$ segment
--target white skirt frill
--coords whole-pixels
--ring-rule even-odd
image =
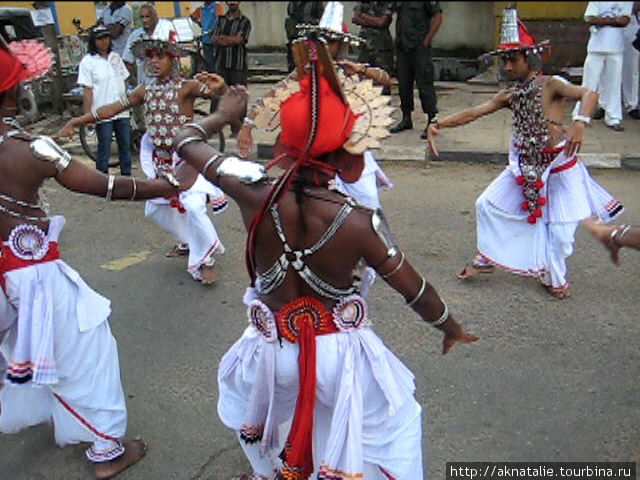
[[[197,280],[201,279],[200,267],[204,265],[211,266],[214,262],[213,254],[224,254],[225,249],[208,214],[207,205],[211,204],[214,213],[219,213],[225,210],[228,205],[224,192],[199,174],[191,188],[179,194],[178,198],[166,198],[162,197],[149,200],[145,203],[145,216],[151,218],[162,228],[171,234],[177,242],[190,246],[187,271]],[[146,132],[141,141],[140,156],[141,167],[148,178],[157,178],[155,167],[153,161],[153,145]],[[174,152],[173,157],[173,164],[174,168],[182,161]]]
[[[0,321],[0,334],[4,385],[0,393],[0,432],[14,433],[32,425],[54,421],[56,442],[60,445],[81,442],[112,442],[124,435],[126,427],[126,410],[120,375],[116,341],[112,335],[107,320],[111,312],[110,301],[90,288],[75,270],[59,259],[9,271],[4,274],[5,289],[0,307],[7,316]],[[65,221],[62,216],[51,218],[48,236],[49,242],[57,242]],[[33,370],[32,378],[25,378],[16,383],[5,378],[7,367],[17,372],[27,366]]]
[[[509,165],[485,190],[476,201],[477,245],[479,253],[493,264],[515,273],[537,276],[549,269],[547,246],[549,241],[549,225],[575,224],[593,215],[608,223],[623,211],[622,205],[591,177],[585,165],[579,160],[568,168],[572,161],[563,152],[559,153],[542,175],[544,184],[539,196],[546,197],[547,203],[541,207],[542,215],[534,225],[527,222],[529,212],[522,209],[524,198],[522,187],[516,183],[516,177],[521,174],[518,162],[519,154],[512,141],[509,153]],[[576,227],[567,229],[568,234],[572,237]],[[572,244],[572,239],[564,239]]]
[[[314,463],[319,479],[355,478],[367,471],[365,478],[391,478],[405,480],[422,478],[421,434],[421,408],[414,398],[414,376],[367,325],[316,337],[317,357],[316,407],[314,421]],[[241,337],[222,358],[218,374],[219,395],[218,412],[223,423],[231,429],[253,432],[260,439],[262,454],[274,458],[283,449],[281,428],[292,418],[298,393],[298,344],[278,339],[274,329],[268,339],[251,322]],[[243,301],[248,305],[258,300],[253,289],[248,289]],[[386,477],[381,470],[392,476]]]

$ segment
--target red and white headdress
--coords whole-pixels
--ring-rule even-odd
[[[541,53],[546,49],[550,47],[548,39],[537,43],[526,27],[524,23],[519,17],[515,6],[507,6],[503,12],[503,17],[500,35],[500,42],[497,50],[488,53],[487,55],[500,55],[508,52],[525,51],[523,52]]]

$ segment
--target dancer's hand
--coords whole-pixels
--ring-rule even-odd
[[[244,86],[235,86],[229,88],[221,98],[217,110],[230,124],[241,123],[240,120],[246,113],[248,100],[248,92]]]
[[[451,316],[440,328],[445,334],[443,341],[443,347],[442,354],[445,355],[448,353],[455,343],[472,343],[478,340],[478,336],[465,332],[461,325],[456,322]]]
[[[57,132],[50,137],[56,140],[66,138],[71,138],[75,134],[76,128],[73,121],[75,119],[71,119]]]
[[[436,157],[440,155],[439,154],[435,145],[435,136],[440,133],[439,129],[439,125],[436,121],[432,123],[430,123],[427,129],[427,133],[428,143],[431,150]]]
[[[207,97],[220,95],[224,94],[227,89],[227,86],[223,78],[219,75],[214,73],[206,72],[199,72],[193,78],[206,85],[207,88],[204,93]]]
[[[342,60],[335,62],[342,67],[347,75],[363,74],[367,67],[363,64],[359,63],[344,59],[346,60]]]
[[[237,141],[238,150],[241,157],[246,158],[252,150],[254,144],[252,136],[252,131],[250,125],[243,125],[238,132]]]
[[[613,242],[611,235],[616,228],[615,226],[609,226],[599,222],[592,218],[588,218],[581,223],[592,235],[595,238],[609,251],[611,260],[615,265],[620,265],[619,253],[620,247]]]
[[[575,121],[568,126],[563,128],[566,136],[566,143],[564,152],[567,157],[571,158],[579,152],[584,140],[586,124],[579,121]]]

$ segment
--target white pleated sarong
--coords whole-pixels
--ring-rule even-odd
[[[591,178],[585,165],[579,161],[569,168],[561,168],[570,165],[572,160],[560,152],[543,174],[544,185],[539,194],[547,199],[547,204],[541,207],[542,216],[534,225],[527,222],[529,212],[522,209],[523,196],[522,187],[516,183],[516,176],[521,175],[518,163],[518,152],[512,143],[509,154],[509,165],[485,190],[476,201],[477,242],[478,252],[489,262],[514,273],[545,277],[545,283],[557,288],[567,285],[565,260],[573,253],[574,234],[579,222],[591,216],[595,216],[608,223],[623,211],[623,206]],[[555,168],[560,171],[551,173]]]
[[[177,242],[189,245],[188,271],[196,281],[201,279],[200,267],[204,265],[211,266],[214,262],[213,253],[223,254],[225,249],[207,212],[207,205],[211,202],[214,213],[221,213],[227,206],[227,201],[223,191],[206,180],[202,175],[198,175],[196,181],[192,187],[174,199],[160,198],[148,200],[145,204],[145,216],[153,219],[159,226],[172,235]],[[140,154],[141,167],[148,178],[157,178],[153,160],[153,145],[146,132],[141,141]],[[174,152],[173,157],[174,167],[180,163],[179,157]]]
[[[52,356],[45,364],[55,366],[55,375],[38,376],[35,367],[33,378],[23,384],[4,379],[4,388],[0,391],[0,432],[14,433],[32,425],[53,421],[56,441],[60,445],[82,442],[94,442],[95,451],[114,451],[114,457],[122,453],[117,440],[125,435],[127,416],[124,395],[120,379],[117,345],[107,321],[111,311],[110,301],[92,290],[82,279],[79,274],[60,259],[9,271],[4,274],[5,289],[0,302],[0,312],[5,317],[0,320],[0,349],[3,358],[1,375],[5,378],[7,364],[28,362],[36,366],[42,361],[39,357],[44,351]],[[64,217],[56,216],[51,219],[48,236],[49,241],[56,242],[64,224]]]
[[[352,479],[364,474],[366,480],[380,479],[421,480],[423,476],[421,441],[421,408],[414,398],[414,376],[391,351],[387,349],[371,328],[364,326],[333,334],[316,336],[317,358],[316,401],[313,442],[315,469],[319,479]],[[241,337],[222,358],[218,374],[219,395],[218,413],[225,426],[237,431],[246,426],[248,413],[261,412],[262,439],[260,445],[243,445],[245,451],[254,447],[253,457],[248,454],[255,472],[269,476],[277,466],[270,462],[281,452],[286,432],[279,431],[292,419],[298,392],[298,345],[273,337],[267,340],[251,323]],[[245,296],[246,305],[256,297],[250,288]],[[257,450],[267,460],[268,467],[260,466]]]

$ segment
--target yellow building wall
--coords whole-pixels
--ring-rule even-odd
[[[76,29],[72,22],[73,18],[78,17],[81,21],[81,25],[84,29],[96,24],[96,13],[95,2],[83,1],[85,2],[60,1],[55,3],[60,30],[60,35],[68,35],[76,33]],[[168,18],[174,18],[174,2],[170,1],[159,1],[155,3],[159,17]],[[0,1],[0,7],[13,7],[33,9],[33,2],[21,1],[8,2],[6,1]],[[181,2],[181,11],[183,16],[187,15],[191,2]],[[135,4],[139,5],[146,2],[127,2],[132,8]]]

